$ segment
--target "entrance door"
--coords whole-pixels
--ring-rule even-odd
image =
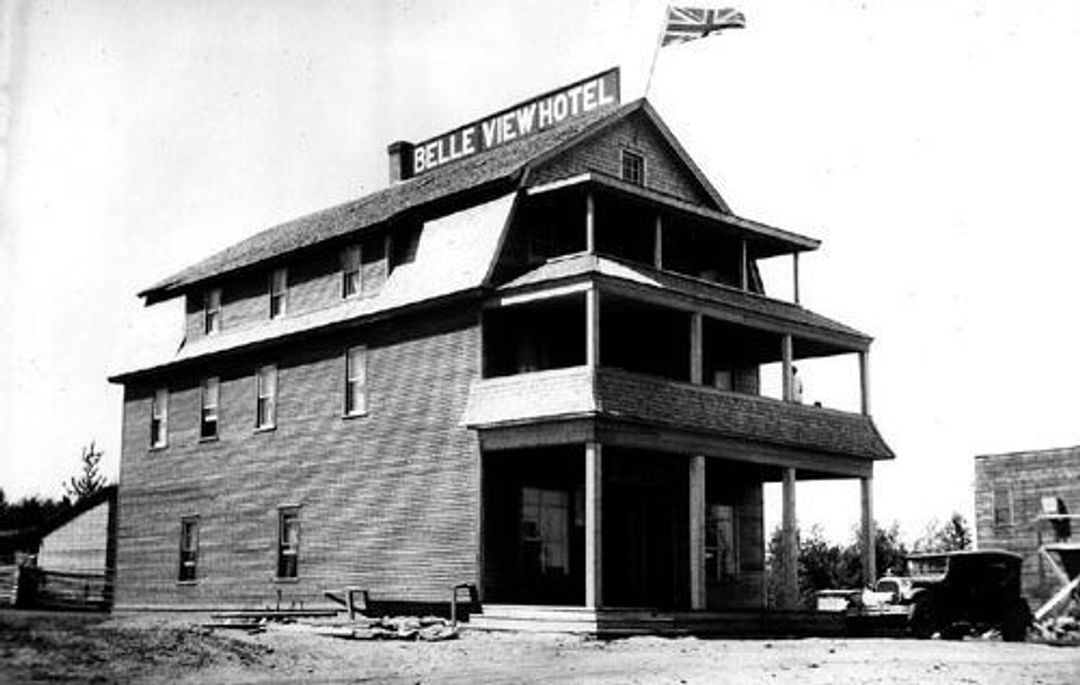
[[[603,549],[603,605],[617,607],[673,608],[685,601],[678,589],[680,552],[685,557],[685,505],[674,493],[673,485],[678,479],[671,465],[657,460],[605,454],[604,511],[602,521]]]

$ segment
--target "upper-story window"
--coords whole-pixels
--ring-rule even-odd
[[[216,438],[218,434],[218,413],[220,389],[218,377],[208,377],[202,382],[201,391],[200,438],[205,440]]]
[[[644,186],[645,182],[645,160],[643,155],[627,150],[623,150],[621,162],[621,175],[623,179],[634,184]]]
[[[272,319],[282,316],[286,313],[288,288],[287,279],[287,270],[284,268],[279,268],[272,271],[269,281],[269,317]]]
[[[151,401],[150,443],[150,447],[154,448],[165,447],[167,444],[167,435],[168,391],[165,389],[158,389],[154,394]]]
[[[277,375],[277,367],[273,365],[269,365],[258,368],[257,376],[257,407],[256,428],[274,428],[276,417]]]
[[[366,347],[352,347],[346,351],[346,373],[344,411],[345,415],[354,415],[366,413]]]
[[[352,245],[345,248],[342,252],[341,258],[342,266],[342,297],[346,298],[358,295],[361,291],[361,251],[359,245]]]
[[[208,335],[220,331],[221,327],[221,296],[222,292],[220,288],[215,288],[209,290],[204,293],[204,332]]]
[[[188,582],[197,580],[198,532],[198,516],[182,517],[181,522],[180,545],[178,580],[182,582]]]

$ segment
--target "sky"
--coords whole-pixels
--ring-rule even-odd
[[[377,190],[387,184],[386,144],[426,138],[611,66],[621,67],[624,102],[641,96],[665,7],[658,0],[503,2],[378,2],[6,0],[0,21],[0,484],[9,500],[32,494],[57,497],[91,439],[104,451],[104,471],[115,477],[120,450],[121,391],[105,379],[141,351],[147,330],[176,343],[182,317],[174,303],[144,309],[135,292],[265,227]],[[730,0],[747,18],[747,29],[660,50],[648,98],[736,213],[823,240],[822,248],[800,259],[802,304],[874,336],[871,357],[872,413],[898,459],[875,467],[876,517],[915,538],[930,520],[972,511],[973,455],[1080,444],[1074,397],[1080,375],[1070,344],[1080,338],[1076,309],[1080,168],[1080,91],[1074,81],[1080,58],[1080,4],[1069,0],[978,1]],[[799,521],[844,537],[858,519],[858,484],[844,482],[799,489]],[[854,357],[799,364],[808,400],[857,409],[858,377]],[[763,267],[769,294],[790,298],[790,259]]]

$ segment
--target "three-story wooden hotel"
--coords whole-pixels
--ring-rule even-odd
[[[259,233],[139,293],[149,305],[178,297],[186,301],[186,336],[174,356],[114,376],[125,387],[116,606],[196,609],[320,603],[326,590],[358,585],[388,603],[446,604],[453,584],[473,583],[489,621],[507,607],[559,607],[576,626],[594,626],[603,612],[629,608],[669,611],[717,611],[764,607],[763,484],[782,482],[786,604],[794,601],[795,482],[806,479],[861,479],[863,535],[873,536],[870,498],[874,461],[893,457],[868,415],[868,335],[765,293],[756,262],[790,254],[798,293],[798,255],[818,248],[819,241],[735,215],[647,102],[618,103],[618,72],[612,69],[419,144],[390,145],[390,185],[381,191]],[[847,412],[796,403],[791,368],[797,359],[849,354],[860,372],[863,412]],[[772,363],[782,368],[783,397],[762,396],[761,367]]]

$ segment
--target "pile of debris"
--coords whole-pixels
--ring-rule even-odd
[[[252,634],[256,634],[271,630],[309,633],[344,639],[372,640],[439,641],[457,638],[459,634],[457,626],[447,619],[434,616],[417,617],[413,616],[386,616],[378,618],[356,615],[351,620],[334,612],[273,611],[239,611],[213,614],[211,622],[203,624],[204,628],[237,630]]]
[[[1073,598],[1065,611],[1054,617],[1048,617],[1035,621],[1035,627],[1044,640],[1058,644],[1080,645],[1080,602]]]
[[[459,633],[457,627],[447,620],[436,616],[417,617],[413,616],[386,616],[379,618],[356,616],[353,620],[346,622],[300,622],[284,629],[309,631],[317,634],[345,639],[370,640],[439,641],[457,638]]]

